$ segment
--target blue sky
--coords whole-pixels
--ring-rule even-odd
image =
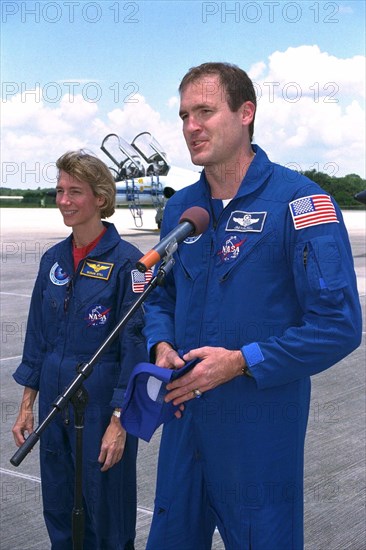
[[[273,160],[305,170],[313,168],[339,176],[353,172],[365,177],[364,151],[365,147],[364,105],[365,85],[365,3],[357,0],[334,2],[301,1],[296,2],[278,1],[210,2],[190,1],[90,1],[1,2],[2,32],[1,55],[2,77],[2,185],[10,187],[50,187],[53,176],[50,166],[65,150],[78,147],[89,148],[106,160],[99,148],[103,137],[112,131],[131,141],[137,133],[148,130],[160,141],[175,165],[190,167],[178,117],[178,84],[188,68],[206,61],[228,61],[239,65],[248,72],[256,84],[258,107],[255,141],[267,150]]]

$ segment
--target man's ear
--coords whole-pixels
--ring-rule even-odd
[[[242,119],[243,125],[248,126],[249,126],[254,119],[255,113],[256,108],[253,102],[249,101],[245,101],[247,102],[244,102],[241,108],[242,110]]]

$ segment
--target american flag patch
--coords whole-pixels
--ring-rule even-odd
[[[294,224],[296,230],[320,224],[334,222],[339,223],[335,209],[330,197],[326,195],[314,195],[310,196],[304,197],[292,201],[289,205]]]
[[[132,291],[135,293],[140,293],[144,291],[145,285],[149,283],[152,278],[152,274],[153,274],[152,270],[148,270],[144,273],[141,272],[136,269],[131,271],[132,285]]]

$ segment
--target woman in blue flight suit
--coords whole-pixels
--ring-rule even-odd
[[[82,151],[65,153],[57,162],[59,172],[55,199],[66,225],[72,228],[72,235],[44,253],[32,296],[22,361],[14,375],[15,380],[25,387],[19,415],[12,431],[18,447],[24,442],[25,435],[33,431],[33,405],[38,392],[40,421],[48,414],[56,397],[61,394],[76,375],[76,366],[89,360],[127,311],[143,288],[140,281],[135,282],[135,264],[142,255],[135,247],[121,239],[114,225],[101,220],[114,212],[115,184],[107,167],[96,157]],[[120,423],[120,408],[130,372],[135,364],[146,359],[145,344],[142,335],[143,317],[140,309],[131,319],[95,365],[92,373],[84,383],[89,398],[85,413],[83,457],[83,491],[85,522],[84,550],[125,550],[134,548],[136,512],[136,467],[137,439],[126,434]],[[67,407],[43,432],[40,443],[41,477],[45,520],[53,550],[71,550],[73,546],[71,525],[74,493],[75,432],[72,407]]]

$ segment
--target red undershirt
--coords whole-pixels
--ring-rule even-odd
[[[74,270],[76,271],[80,261],[84,259],[96,246],[99,242],[104,234],[107,230],[106,226],[104,228],[97,238],[87,245],[83,247],[78,248],[75,244],[74,240],[72,241],[73,245],[73,250]]]

